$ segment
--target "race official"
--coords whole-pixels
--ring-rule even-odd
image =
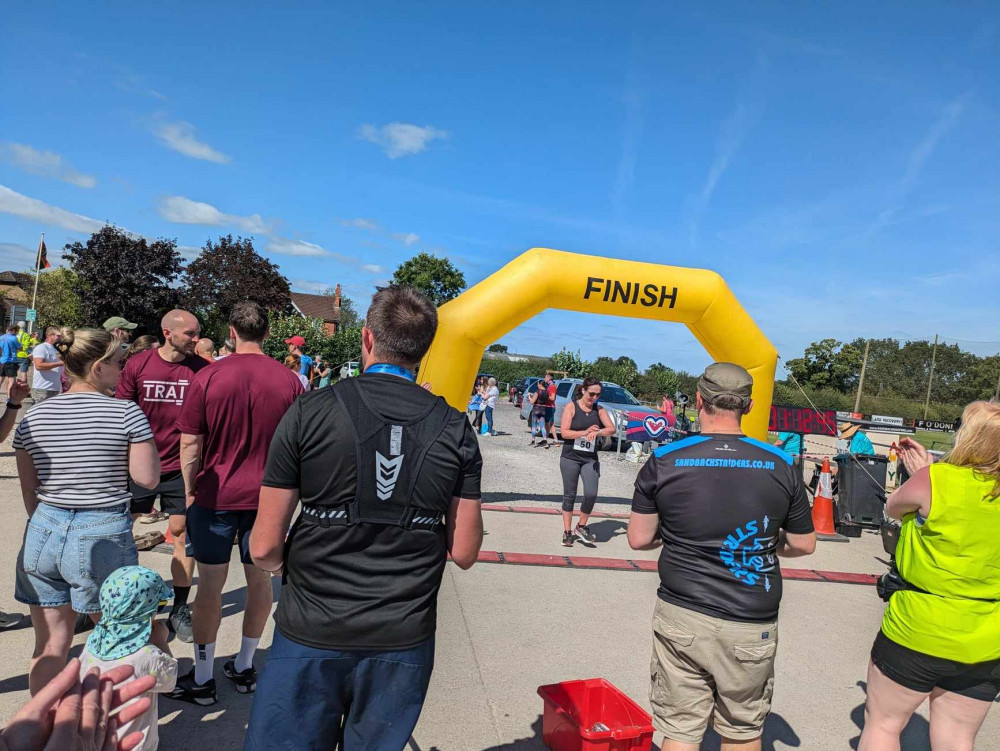
[[[138,353],[129,358],[115,390],[116,397],[137,403],[148,419],[153,432],[160,459],[160,481],[154,489],[147,489],[131,483],[131,512],[134,516],[152,513],[155,499],[159,497],[160,510],[168,516],[168,527],[174,538],[171,572],[174,600],[168,619],[169,626],[181,641],[190,642],[192,638],[191,617],[188,601],[194,572],[194,560],[186,555],[186,516],[185,493],[180,460],[180,433],[176,424],[194,375],[209,364],[193,354],[200,335],[200,325],[197,318],[189,312],[175,308],[160,320],[165,344]]]
[[[401,750],[406,746],[422,708],[433,666],[438,592],[449,554],[463,570],[474,564],[481,544],[480,481],[482,462],[474,432],[465,416],[416,383],[413,370],[431,344],[437,326],[436,308],[425,296],[408,287],[388,287],[374,295],[362,335],[363,374],[301,397],[287,412],[274,438],[260,495],[259,516],[250,541],[255,564],[271,571],[285,567],[274,639],[252,709],[245,748],[260,751],[313,748]],[[300,499],[303,509],[286,543],[285,536]]]
[[[698,384],[697,405],[702,434],[661,447],[638,473],[627,537],[632,549],[650,549],[662,544],[659,562],[660,585],[653,620],[653,650],[650,697],[655,725],[665,736],[663,751],[697,750],[710,721],[722,739],[722,748],[761,749],[760,738],[771,704],[778,633],[777,617],[782,591],[781,571],[776,556],[793,557],[811,554],[816,547],[811,515],[801,477],[787,453],[741,433],[741,416],[752,411],[752,377],[744,368],[731,363],[715,363],[707,368]]]

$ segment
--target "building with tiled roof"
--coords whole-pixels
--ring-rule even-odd
[[[331,335],[336,334],[339,330],[341,323],[341,287],[338,283],[333,295],[321,295],[292,292],[290,296],[294,310],[304,317],[318,318],[323,321],[326,332]]]

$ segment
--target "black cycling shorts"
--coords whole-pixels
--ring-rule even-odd
[[[132,496],[130,507],[132,514],[147,514],[152,512],[155,498],[159,496],[161,511],[169,515],[186,515],[186,499],[185,488],[182,474],[180,469],[160,475],[160,482],[156,488],[152,489],[143,488],[130,481],[130,489]]]
[[[1000,660],[968,664],[932,656],[903,646],[891,640],[880,631],[876,638],[871,651],[871,661],[886,677],[908,689],[922,693],[930,693],[935,687],[970,698],[990,702],[994,701],[1000,694]]]

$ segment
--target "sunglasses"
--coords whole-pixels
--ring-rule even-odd
[[[586,391],[585,394],[590,397],[596,399],[600,397],[601,392],[599,390],[598,392]]]

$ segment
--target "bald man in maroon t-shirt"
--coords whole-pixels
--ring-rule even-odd
[[[200,336],[200,325],[197,318],[187,311],[176,309],[167,313],[161,321],[164,343],[161,347],[145,351],[130,357],[115,391],[116,397],[135,401],[146,415],[153,431],[161,462],[161,478],[157,488],[149,491],[133,484],[131,508],[133,515],[151,513],[155,498],[159,496],[161,510],[169,516],[169,529],[174,538],[173,558],[171,562],[172,587],[176,596],[167,622],[180,640],[191,643],[192,637],[191,614],[187,602],[191,588],[195,562],[186,555],[186,505],[180,461],[180,432],[176,425],[187,391],[196,372],[210,364],[193,353]]]

